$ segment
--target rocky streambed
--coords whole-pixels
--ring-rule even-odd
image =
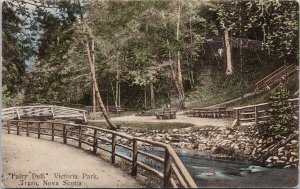
[[[197,127],[192,127],[181,129],[171,129],[166,131],[160,130],[147,130],[128,128],[123,128],[119,131],[132,136],[145,138],[156,141],[168,143],[178,151],[187,151],[191,153],[203,153],[212,155],[221,158],[248,160],[252,161],[253,163],[269,167],[274,167],[287,168],[298,167],[299,157],[299,150],[298,131],[296,131],[284,139],[276,141],[270,138],[265,140],[261,139],[257,136],[258,133],[253,125],[241,126],[234,128],[223,128],[211,126]],[[125,139],[120,139],[119,142],[125,144],[131,144]],[[144,143],[139,144],[146,148],[148,145]]]

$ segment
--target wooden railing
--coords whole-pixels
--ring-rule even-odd
[[[187,113],[191,116],[196,117],[215,118],[230,117],[232,116],[232,111],[226,109],[226,107],[213,107],[209,108],[194,108],[189,112]]]
[[[257,124],[258,123],[262,121],[265,121],[270,118],[270,115],[269,115],[267,110],[270,108],[271,102],[266,102],[268,103],[264,103],[252,105],[247,106],[239,107],[234,108],[235,113],[236,117],[236,125],[240,125],[240,123],[247,122],[253,122]],[[289,99],[289,105],[293,107],[294,107],[294,109],[296,116],[298,116],[299,108],[299,99],[297,98],[293,99]]]
[[[15,132],[18,136],[21,133],[26,133],[26,137],[32,134],[37,135],[40,139],[42,135],[49,136],[53,142],[57,138],[62,138],[62,142],[66,144],[68,143],[78,145],[78,147],[83,148],[82,144],[90,148],[94,154],[101,150],[109,153],[111,157],[111,163],[114,164],[117,156],[118,157],[131,163],[131,174],[135,177],[138,173],[138,167],[150,172],[155,175],[163,181],[163,187],[171,187],[175,188],[179,187],[186,188],[196,188],[197,186],[188,171],[171,146],[167,144],[140,138],[130,136],[113,131],[86,125],[63,123],[44,121],[37,121],[9,120],[3,124],[3,128],[7,129],[8,133]],[[139,148],[141,143],[145,143],[154,147],[161,148],[164,152],[164,157],[162,157],[148,153]],[[144,157],[149,158],[163,165],[163,169],[155,168],[157,167],[142,162],[139,157]],[[132,153],[125,155],[118,152],[116,146],[122,147]],[[129,145],[121,144],[121,140],[126,140]],[[79,143],[71,143],[70,140],[76,141]]]
[[[26,118],[41,117],[50,117],[54,119],[57,118],[75,118],[79,117],[84,119],[85,123],[87,121],[86,118],[86,111],[84,110],[66,107],[58,106],[46,105],[43,105],[39,106],[20,106],[16,107],[4,108],[2,110],[2,118],[3,120],[16,119]]]
[[[266,88],[270,87],[277,83],[283,79],[283,77],[285,78],[297,70],[298,68],[296,64],[293,64],[289,65],[285,65],[281,67],[273,72],[266,76],[255,84],[256,88],[256,90],[262,90]]]

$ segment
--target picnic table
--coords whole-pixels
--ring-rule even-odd
[[[171,108],[165,108],[161,110],[158,110],[156,113],[156,118],[159,119],[176,119],[176,110],[175,110]]]

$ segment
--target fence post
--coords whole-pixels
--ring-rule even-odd
[[[112,137],[112,151],[111,154],[112,152],[111,157],[112,164],[116,163],[115,162],[115,152],[116,140],[116,136],[113,132]]]
[[[52,133],[52,141],[54,141],[54,123],[52,123],[52,129],[51,127]]]
[[[136,176],[137,174],[137,159],[138,155],[137,150],[137,141],[134,137],[133,140],[133,149],[132,164],[132,170],[131,174],[132,176]]]
[[[84,111],[83,114],[84,122],[87,122],[86,113]],[[95,115],[94,114],[94,116],[95,116]]]
[[[79,140],[78,147],[81,148],[82,132],[82,126],[80,126],[79,129],[79,138],[78,136]]]
[[[16,110],[18,119],[20,119],[20,114],[18,108]]]
[[[10,134],[10,122],[8,120],[7,124],[8,130],[8,134]]]
[[[27,121],[26,126],[26,135],[28,138],[29,134],[29,123]]]
[[[53,119],[55,119],[54,110],[52,105],[51,107],[51,111]]]
[[[165,148],[165,152],[164,165],[164,172],[163,187],[165,188],[170,186],[171,170],[171,158],[167,148]]]
[[[240,120],[239,109],[236,109],[236,118],[237,122],[236,120],[236,125],[240,125]]]
[[[93,141],[94,139],[93,144],[93,153],[96,154],[97,152],[97,129],[94,129],[94,136]]]
[[[20,132],[19,131],[19,124],[18,120],[16,125],[17,129],[17,134],[18,136]]]
[[[63,143],[66,144],[67,143],[66,132],[66,126],[67,125],[63,124]]]
[[[40,138],[40,123],[38,123],[38,138]]]
[[[257,106],[253,107],[255,108],[255,124],[258,124],[258,113]]]

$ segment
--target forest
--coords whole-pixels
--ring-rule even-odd
[[[99,98],[104,105],[124,106],[128,110],[153,109],[167,105],[183,107],[194,102],[205,102],[217,103],[232,99],[254,90],[254,83],[270,72],[285,64],[299,63],[299,6],[297,1],[262,0],[244,1],[175,0],[169,1],[108,1],[64,0],[59,1],[45,0],[20,0],[18,1],[3,1],[2,6],[2,56],[2,95],[4,107],[23,104],[35,103],[71,106],[99,104]]]

